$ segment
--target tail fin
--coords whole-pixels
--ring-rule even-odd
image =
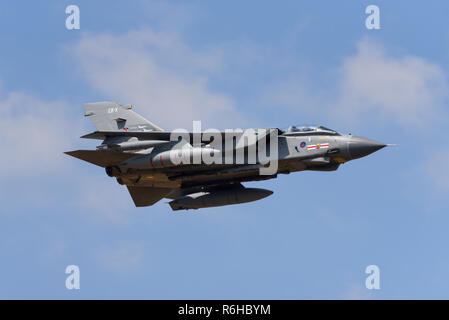
[[[132,131],[165,131],[131,110],[133,106],[124,106],[116,102],[97,102],[95,103],[89,103],[82,105],[85,109],[85,113],[84,115],[89,117],[98,131],[115,131],[119,130]]]

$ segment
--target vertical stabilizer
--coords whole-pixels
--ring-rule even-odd
[[[116,102],[97,102],[95,103],[87,103],[82,106],[85,108],[85,116],[89,117],[98,131],[115,131],[119,130],[130,131],[165,131],[144,118],[132,110],[132,105],[124,106]]]

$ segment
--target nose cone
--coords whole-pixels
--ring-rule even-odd
[[[351,159],[355,159],[363,157],[368,155],[376,151],[385,147],[387,145],[366,138],[354,136],[349,140],[348,145],[348,150],[351,157]]]

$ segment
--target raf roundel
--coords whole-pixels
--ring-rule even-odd
[[[306,141],[305,143],[304,141],[300,143],[300,147],[303,148],[306,146]]]

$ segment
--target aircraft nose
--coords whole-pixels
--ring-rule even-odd
[[[376,151],[385,147],[386,145],[373,140],[361,137],[353,136],[348,142],[348,150],[350,155],[352,159],[360,158],[368,155]]]

